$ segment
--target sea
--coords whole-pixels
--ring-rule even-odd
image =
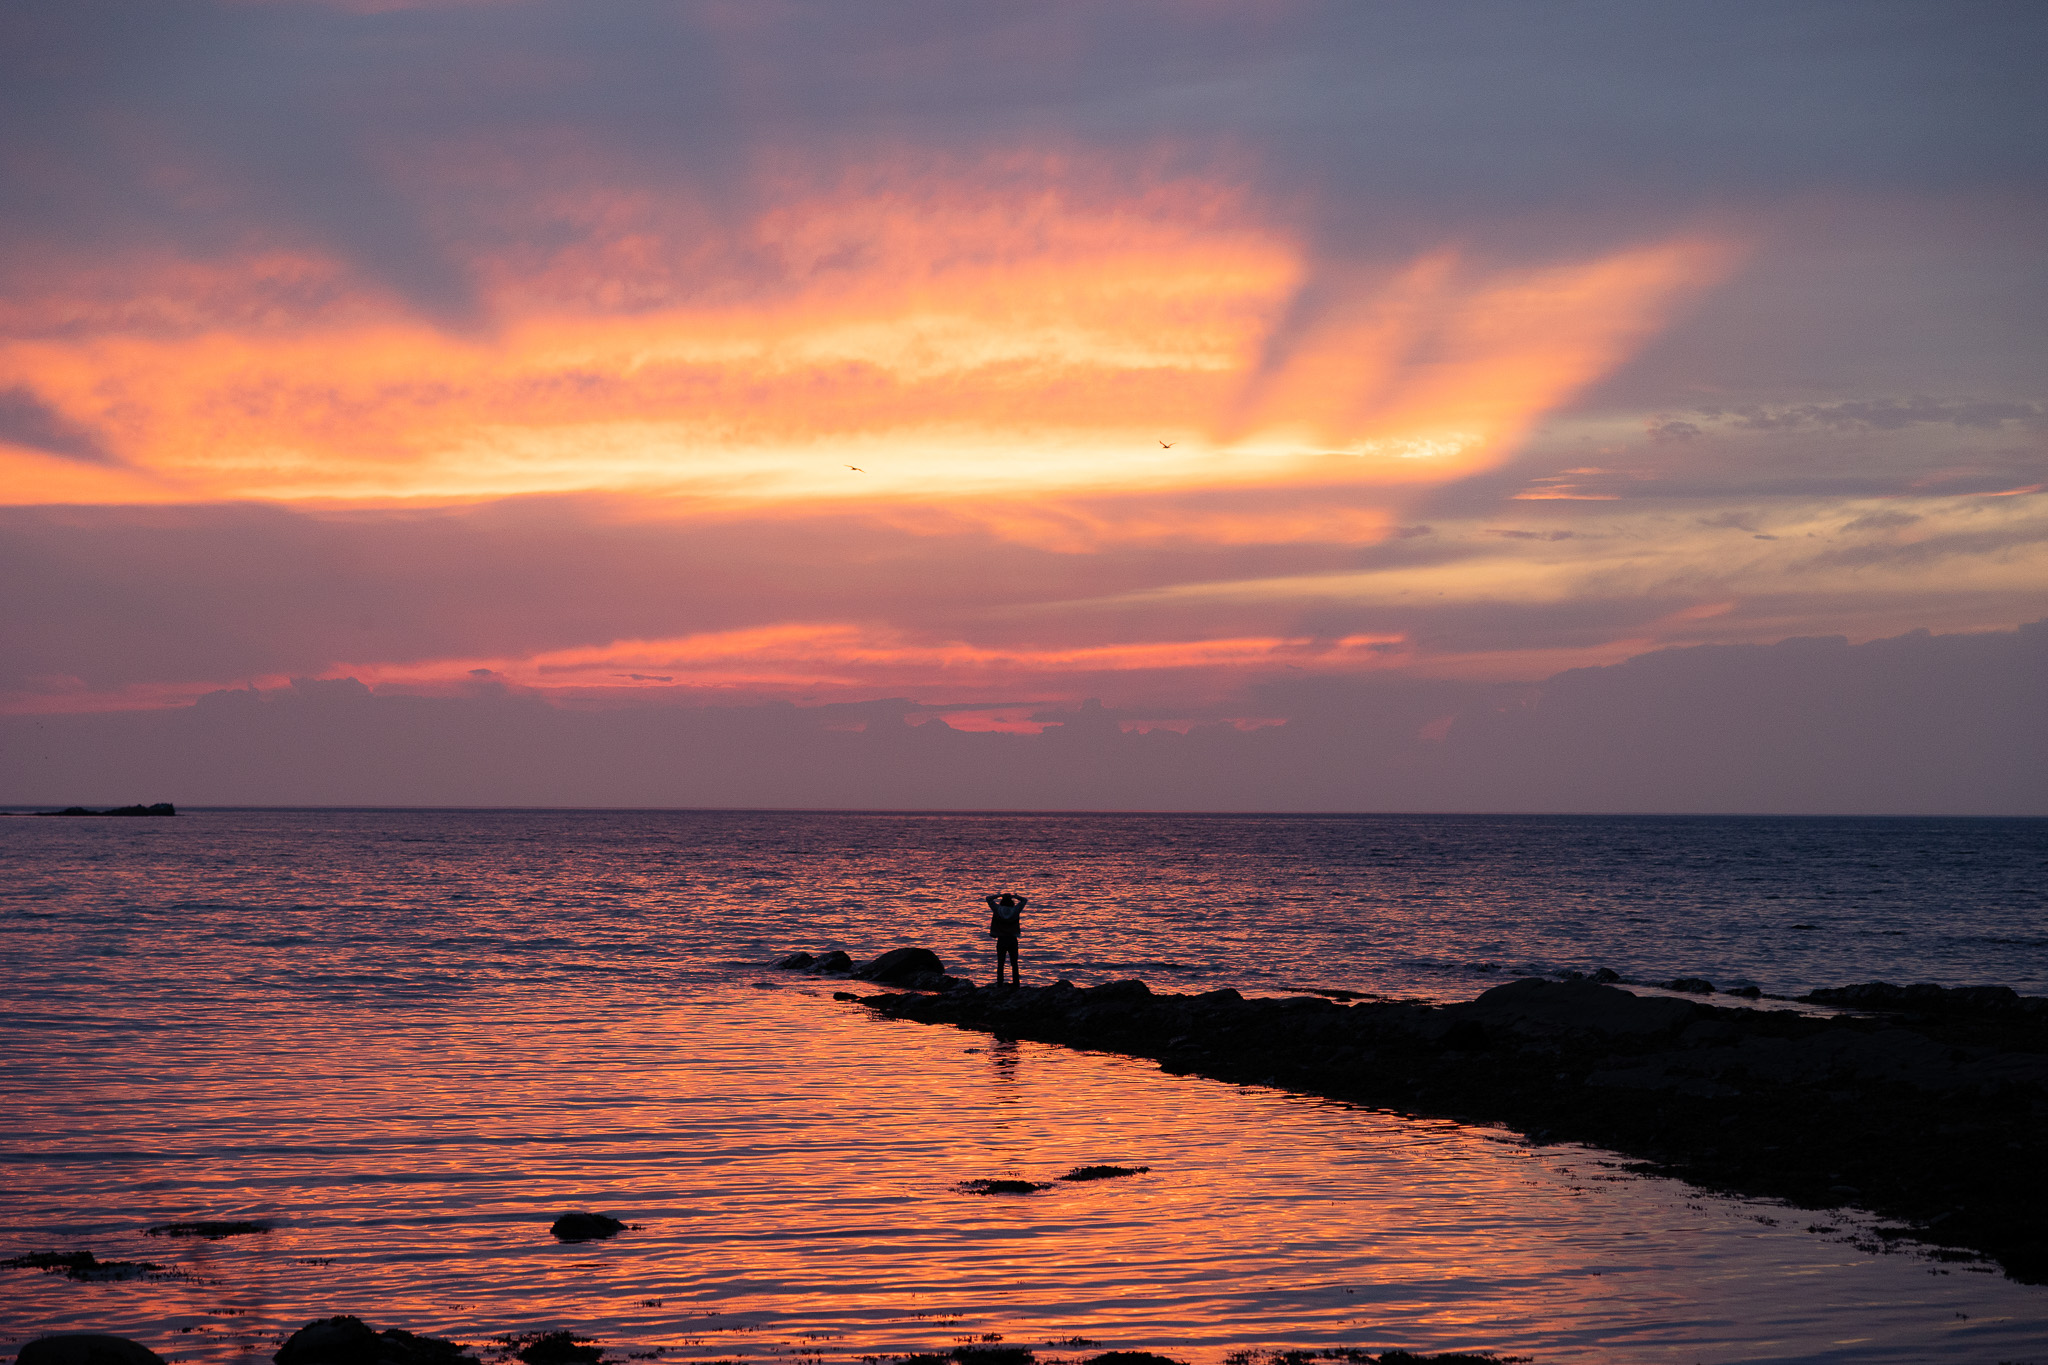
[[[160,1267],[126,1281],[78,1282],[31,1268],[0,1268],[0,1356],[47,1331],[112,1331],[178,1362],[265,1362],[294,1328],[336,1314],[466,1342],[496,1360],[536,1332],[570,1331],[609,1360],[841,1362],[995,1344],[1066,1362],[1124,1348],[1217,1365],[1279,1351],[1486,1351],[1536,1362],[2048,1361],[2048,1290],[1873,1236],[1870,1216],[1726,1198],[1630,1172],[1611,1152],[1161,1070],[1149,1062],[874,1017],[823,980],[767,965],[789,952],[931,947],[956,975],[992,978],[985,894],[1026,895],[1026,981],[1146,979],[1156,990],[1333,991],[1452,1002],[1513,978],[1610,969],[1646,993],[1679,976],[1781,996],[1869,980],[1997,985],[2048,995],[2048,820],[213,809],[164,818],[0,820],[0,1258],[74,1249]],[[272,1230],[214,1241],[149,1235],[149,1227],[195,1219],[254,1219]],[[608,1241],[558,1244],[548,1224],[585,1208],[630,1224]],[[1077,1185],[1053,1178],[1098,1162],[1150,1168],[1144,1175]],[[961,1192],[983,1177],[1055,1182],[1027,1198]]]

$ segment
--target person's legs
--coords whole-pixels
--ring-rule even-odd
[[[1016,939],[1002,938],[997,940],[998,945],[997,966],[997,984],[1001,984],[1003,979],[1003,964],[1006,958],[1010,965],[1011,984],[1021,985],[1018,962],[1018,943]]]

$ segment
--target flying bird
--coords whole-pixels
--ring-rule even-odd
[[[846,465],[845,467],[855,472],[866,472],[863,468],[850,465]]]
[[[1161,447],[1167,449],[1171,449],[1175,443],[1164,442],[1163,440],[1158,442]]]

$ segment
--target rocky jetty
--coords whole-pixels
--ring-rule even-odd
[[[1156,994],[1142,981],[1018,988],[960,985],[932,994],[890,993],[848,997],[888,1016],[1155,1059],[1164,1070],[1315,1093],[1387,1110],[1515,1127],[1536,1141],[1579,1141],[1636,1158],[1635,1171],[1676,1176],[1708,1188],[1815,1208],[1859,1206],[1901,1225],[1878,1229],[1879,1238],[1925,1242],[1952,1259],[1995,1258],[2015,1280],[2048,1284],[2048,1002],[1992,993],[1870,985],[1812,997],[1892,1013],[1823,1015],[1711,1005],[1704,1000],[1641,996],[1594,980],[1507,982],[1464,1004],[1433,1006],[1374,1001],[1346,1005],[1320,995],[1250,1000],[1229,989],[1196,995]]]

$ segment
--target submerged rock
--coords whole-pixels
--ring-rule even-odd
[[[239,1235],[261,1234],[273,1231],[270,1224],[241,1220],[201,1220],[195,1221],[177,1222],[153,1226],[146,1230],[147,1235],[180,1238],[194,1237],[209,1240],[216,1240]]]
[[[503,1345],[516,1349],[513,1353],[526,1365],[591,1365],[601,1359],[604,1352],[587,1337],[578,1336],[565,1329],[550,1332],[525,1335],[503,1339]]]
[[[1050,1183],[1013,1179],[978,1179],[961,1182],[955,1185],[954,1189],[959,1192],[980,1195],[1025,1195],[1051,1188]]]
[[[887,985],[910,985],[912,978],[929,975],[936,978],[945,976],[944,964],[936,954],[925,948],[905,947],[887,951],[859,968],[853,974],[860,979]]]
[[[1703,978],[1693,977],[1681,977],[1663,983],[1664,989],[1691,994],[1713,994],[1715,989],[1712,982]]]
[[[139,1343],[123,1337],[90,1333],[66,1333],[40,1337],[25,1344],[18,1353],[15,1365],[165,1365],[163,1358]]]
[[[830,974],[851,973],[853,966],[850,956],[842,950],[833,950],[820,955],[808,968],[811,972],[821,974]]]
[[[1131,1176],[1150,1172],[1151,1167],[1125,1167],[1113,1165],[1088,1165],[1074,1168],[1058,1179],[1064,1182],[1086,1182]]]
[[[308,1323],[293,1334],[273,1356],[275,1365],[476,1365],[465,1345],[443,1339],[417,1335],[398,1329],[375,1330],[353,1315],[341,1315]]]
[[[69,1252],[34,1252],[0,1261],[0,1267],[37,1269],[81,1282],[100,1282],[126,1280],[164,1271],[164,1267],[154,1263],[139,1261],[100,1261],[89,1249]]]
[[[622,1221],[604,1214],[586,1211],[573,1211],[559,1216],[550,1227],[551,1234],[563,1243],[607,1239],[626,1229],[627,1225]]]
[[[798,970],[811,967],[817,960],[811,953],[797,951],[788,954],[777,960],[772,964],[775,968],[786,970]]]

